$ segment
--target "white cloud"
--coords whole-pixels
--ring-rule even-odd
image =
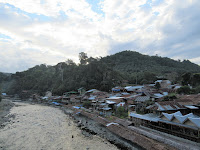
[[[11,70],[7,67],[0,67],[0,71],[12,72],[25,69],[34,65],[42,63],[55,64],[68,58],[72,58],[78,62],[78,53],[83,51],[94,57],[103,56],[120,51],[128,49],[132,50],[136,50],[143,53],[153,55],[158,54],[162,56],[166,56],[179,59],[189,59],[195,62],[199,62],[199,50],[200,33],[199,31],[200,21],[198,20],[200,12],[199,8],[200,4],[197,0],[151,0],[153,1],[142,0],[138,1],[134,0],[114,0],[116,1],[107,0],[101,1],[100,5],[104,15],[93,11],[91,5],[84,0],[63,1],[61,0],[46,0],[41,2],[40,0],[19,0],[15,1],[5,0],[0,0],[0,34],[7,35],[12,38],[5,41],[0,40],[1,44],[5,47],[0,47],[1,54],[9,56],[13,60],[5,65],[13,66]],[[5,60],[8,61],[7,56],[0,61],[3,66]],[[20,68],[20,62],[24,62],[25,66]],[[7,53],[4,49],[8,49]],[[19,55],[21,57],[15,57]]]

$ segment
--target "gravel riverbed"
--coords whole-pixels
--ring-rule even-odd
[[[9,115],[16,117],[11,117],[9,121],[3,123],[3,128],[0,129],[0,150],[117,150],[118,148],[114,145],[110,143],[106,140],[96,135],[91,136],[87,137],[82,134],[80,129],[78,128],[70,117],[66,115],[59,109],[53,107],[45,106],[34,104],[34,105],[27,103],[18,102],[14,102],[15,106],[11,108]]]

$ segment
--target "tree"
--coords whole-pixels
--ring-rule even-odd
[[[170,94],[166,96],[165,96],[163,100],[166,101],[170,101],[176,99],[177,99],[177,97],[175,93],[172,93]]]
[[[79,54],[79,58],[81,66],[82,65],[86,65],[87,63],[87,61],[88,57],[86,53],[82,52],[80,53]]]
[[[199,86],[200,84],[200,73],[197,73],[193,74],[191,81],[192,79],[192,85],[195,86]]]
[[[2,99],[1,95],[2,95],[1,89],[1,85],[0,87],[0,103]]]
[[[190,73],[184,73],[182,76],[182,85],[187,85],[191,83],[192,74]]]
[[[123,106],[120,106],[117,108],[116,115],[117,116],[121,118],[125,118],[128,117],[128,113],[124,108]]]
[[[65,63],[68,65],[76,65],[76,63],[71,59],[67,59]]]
[[[180,87],[177,91],[177,93],[182,94],[190,94],[191,90],[189,86],[184,86]]]
[[[158,82],[156,82],[155,87],[155,88],[159,90],[161,87],[160,83]]]
[[[83,107],[87,108],[88,110],[89,108],[89,106],[90,108],[92,103],[90,101],[86,101],[83,103]]]

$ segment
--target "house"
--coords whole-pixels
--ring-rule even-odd
[[[96,89],[92,89],[85,92],[88,94],[92,94],[93,93],[100,92],[100,91]]]
[[[148,96],[139,96],[135,98],[135,110],[138,112],[144,113],[145,111],[146,105],[147,107],[147,103],[150,99],[150,97]]]
[[[116,103],[112,101],[108,101],[106,100],[105,102],[99,103],[98,108],[99,113],[100,111],[100,115],[107,116],[113,115],[112,114],[115,108],[115,105]]]
[[[78,89],[78,93],[81,95],[85,94],[86,90],[82,87]]]
[[[48,91],[45,93],[45,97],[49,97],[48,98],[52,97],[52,92],[50,91]]]
[[[184,114],[189,113],[193,113],[197,115],[200,115],[200,95],[198,94],[195,94],[191,95],[182,95],[173,101],[179,102],[178,103],[183,105],[187,108],[184,113]]]
[[[171,86],[171,81],[167,80],[158,80],[154,82],[156,83],[154,84],[159,83],[161,87],[162,88],[169,88],[170,84]]]
[[[8,95],[5,93],[0,94],[3,96],[4,96]]]
[[[79,94],[79,93],[75,91],[69,91],[71,92],[67,92],[63,93],[63,97],[64,96],[77,95]]]
[[[74,95],[71,95],[69,96],[71,105],[72,104],[76,104],[75,105],[78,103],[80,103],[81,99],[81,97],[73,94]]]
[[[132,112],[131,114],[130,112],[130,119],[136,127],[137,126],[143,126],[154,129],[171,134],[184,138],[198,142],[200,142],[200,117],[195,115],[192,113],[184,115],[179,111],[178,111],[171,114],[167,113],[162,113],[160,116],[152,113],[143,115],[137,114]]]
[[[178,111],[180,111],[185,112],[186,108],[184,105],[182,105],[179,103],[175,101],[164,101],[160,102],[154,102],[156,103],[147,107],[146,106],[146,110],[150,113],[158,114],[162,114],[162,112],[171,113]]]
[[[184,103],[184,105],[193,105],[198,107],[199,105],[200,107],[200,94],[193,94],[191,95],[180,95],[176,101],[180,103]]]
[[[102,110],[102,115],[105,116],[111,116],[112,114],[112,108],[108,107],[103,107]]]
[[[114,87],[113,89],[112,87],[112,92],[115,93],[122,92],[123,90],[123,88],[121,87]]]
[[[129,93],[137,92],[137,91],[142,89],[143,88],[145,87],[143,86],[128,86],[124,88],[126,92],[127,91]]]

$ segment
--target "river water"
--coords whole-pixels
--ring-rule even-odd
[[[81,134],[81,130],[74,124],[72,120],[59,109],[53,107],[37,105],[28,104],[28,103],[15,102],[15,106],[10,110],[10,115],[15,115],[15,118],[11,118],[11,121],[6,123],[4,128],[0,130],[0,150],[117,150],[116,146],[111,144],[107,141],[95,135],[91,137],[86,137]]]

